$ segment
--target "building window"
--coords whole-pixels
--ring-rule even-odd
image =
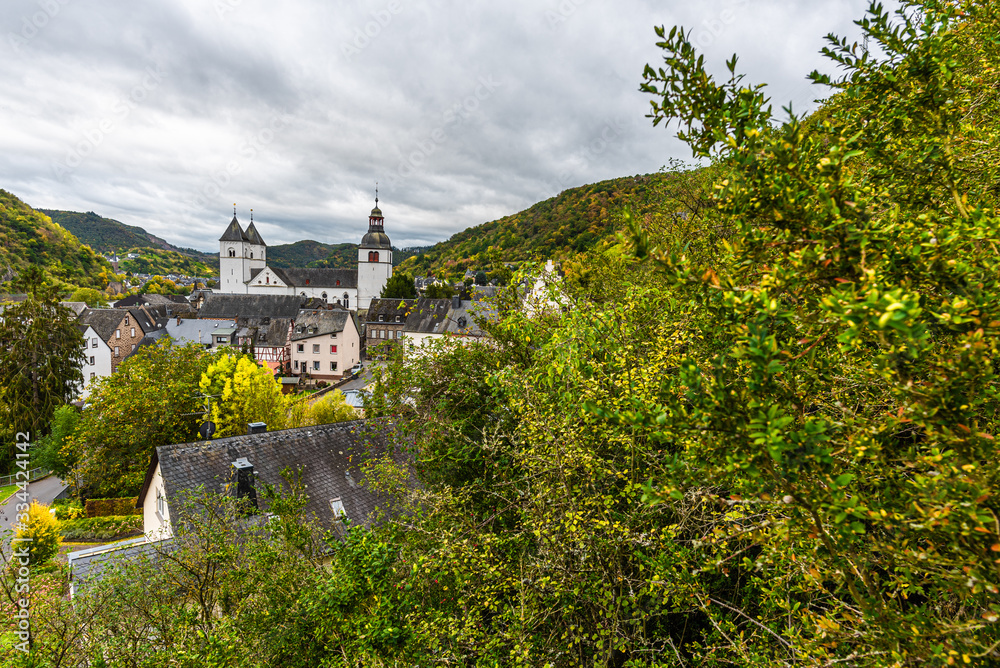
[[[397,323],[401,322],[401,317],[398,315],[396,315],[395,318],[395,322]]]
[[[98,346],[98,339],[96,338],[92,338],[92,348],[97,348]]]
[[[91,381],[95,379],[95,375],[97,375],[93,372],[91,372],[90,375],[90,379]]]
[[[382,314],[380,314],[378,318],[379,323],[380,322],[384,322],[384,315]]]
[[[299,369],[299,362],[300,361],[296,360],[294,362],[294,369],[297,370]]]
[[[116,339],[120,339],[121,338],[121,334],[120,329],[116,329],[116,333],[115,337]]]
[[[326,301],[328,300],[328,296],[326,292],[323,292],[321,296],[324,301]]]
[[[136,349],[136,344],[132,344],[131,349],[134,352]]]
[[[269,284],[269,275],[266,275],[265,278],[266,284]]]
[[[133,326],[131,329],[131,337],[135,337],[135,329]]]
[[[343,304],[345,308],[349,308],[349,301],[348,294],[344,292],[343,299]]]
[[[319,354],[320,350],[320,345],[318,344],[313,344],[312,346],[312,350],[313,354]]]
[[[229,257],[235,257],[235,251],[233,248],[229,248],[231,249],[228,249],[228,253]]]
[[[340,280],[338,280],[340,279],[336,280],[336,286],[340,286]]]
[[[336,354],[337,352],[337,347],[336,345],[332,345],[331,344],[330,349],[331,354]]]
[[[308,277],[305,282],[306,282],[306,285],[309,285],[310,284],[310,280]]]
[[[114,356],[117,357],[119,356],[119,348],[120,347],[116,346],[114,348]]]
[[[89,363],[90,365],[94,365],[95,363],[95,357],[93,356],[92,355],[89,359]]]
[[[304,352],[304,344],[297,344],[297,352]]]
[[[254,255],[253,257],[253,253],[251,250],[250,255],[250,259],[253,259]]]
[[[129,325],[129,318],[130,317],[126,316],[124,321],[124,325],[127,326]]]
[[[335,362],[330,362],[330,371],[336,371],[337,363]]]
[[[156,491],[156,511],[162,518],[165,514],[165,498],[163,494],[161,489],[158,487]]]
[[[319,371],[320,369],[320,362],[318,361],[313,361],[313,370]]]

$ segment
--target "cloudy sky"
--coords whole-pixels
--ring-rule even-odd
[[[143,0],[4,0],[0,23],[0,185],[35,207],[93,212],[144,228],[178,245],[215,252],[235,202],[245,226],[251,207],[265,241],[273,245],[308,238],[330,243],[357,242],[365,230],[377,180],[388,233],[398,247],[437,242],[462,229],[520,211],[567,188],[615,177],[656,171],[672,157],[689,159],[688,150],[647,118],[648,98],[637,91],[645,63],[659,64],[654,25],[687,25],[717,72],[735,51],[750,81],[767,83],[776,108],[790,101],[804,111],[822,93],[803,79],[814,67],[832,71],[818,52],[828,31],[852,36],[868,0],[490,0],[282,0]]]

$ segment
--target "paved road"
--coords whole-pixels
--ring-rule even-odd
[[[53,501],[67,486],[62,480],[53,475],[28,484],[29,501],[36,500],[40,503],[50,505]],[[1,543],[6,531],[12,529],[16,518],[16,505],[21,502],[15,494],[8,499],[6,503],[0,506],[0,541]]]

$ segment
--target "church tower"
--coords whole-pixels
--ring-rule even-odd
[[[379,298],[381,291],[392,274],[392,248],[390,240],[384,231],[384,219],[378,205],[377,188],[376,190],[375,205],[370,214],[368,231],[364,236],[359,246],[357,288],[357,309],[367,310],[372,299]]]
[[[247,250],[248,252],[247,261],[248,272],[245,280],[249,280],[254,270],[262,270],[266,265],[266,245],[256,228],[253,221],[253,211],[251,208],[251,222],[245,232],[248,242]]]
[[[234,205],[234,217],[220,239],[220,277],[217,292],[228,294],[247,294],[246,282],[250,277],[249,256],[251,243],[236,217],[236,211]]]

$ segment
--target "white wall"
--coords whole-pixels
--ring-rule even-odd
[[[157,494],[165,495],[165,488],[159,463],[157,465],[152,480],[143,500],[143,530],[149,540],[158,540],[169,538],[172,534],[169,523],[169,508],[165,500],[163,504],[164,514],[159,513],[157,506]]]

